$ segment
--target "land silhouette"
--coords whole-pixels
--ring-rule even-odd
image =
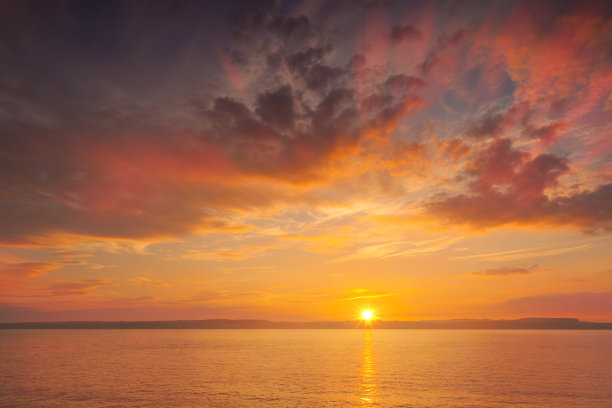
[[[537,330],[612,330],[612,323],[588,322],[573,318],[524,318],[512,320],[469,319],[435,320],[409,321],[391,321],[375,320],[367,322],[358,320],[348,321],[331,321],[291,322],[260,320],[241,320],[219,319],[197,320],[150,321],[75,321],[53,322],[20,322],[0,323],[0,329],[355,329],[364,328],[387,329],[506,329]]]

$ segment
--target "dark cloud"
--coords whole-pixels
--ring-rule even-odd
[[[308,69],[304,76],[304,78],[306,85],[310,90],[317,91],[325,91],[331,88],[335,82],[342,78],[345,73],[343,69],[335,67],[331,67],[323,65],[315,65]]]
[[[569,123],[562,121],[551,123],[540,127],[527,126],[525,134],[530,138],[538,139],[546,146],[547,146],[553,143],[557,140],[559,135],[565,131],[570,127]]]
[[[557,185],[559,177],[567,172],[569,169],[565,159],[549,154],[540,154],[532,160],[526,162],[518,172],[508,188],[508,193],[520,197],[523,203],[528,204],[540,201],[545,197],[544,193],[546,189]]]
[[[420,78],[403,74],[397,74],[388,77],[384,84],[392,93],[398,94],[405,93],[409,91],[421,89],[425,87],[428,84]]]
[[[302,76],[303,76],[314,66],[323,64],[325,56],[332,50],[330,45],[322,47],[317,47],[311,48],[291,54],[286,58],[287,64],[291,71]]]
[[[248,66],[249,62],[248,56],[242,51],[240,50],[233,50],[230,55],[230,59],[232,64],[237,66],[246,67]]]
[[[236,167],[245,171],[250,171],[270,165],[283,148],[283,135],[257,118],[256,114],[243,104],[230,98],[222,97],[215,100],[211,109],[202,113],[207,129],[207,140],[219,146]],[[278,122],[280,116],[273,114],[270,110],[270,104],[282,97],[283,91],[279,94],[270,94],[266,93],[258,97],[258,107],[261,114],[265,115],[265,119]],[[284,124],[282,118],[280,124]]]
[[[282,37],[286,42],[294,36],[305,36],[308,34],[309,24],[309,19],[305,16],[301,15],[296,17],[289,17],[277,16],[270,22],[268,26],[271,31],[276,33]]]
[[[472,195],[462,194],[430,203],[429,208],[432,213],[454,224],[467,224],[477,228],[493,227],[511,223],[527,224],[570,225],[588,232],[605,231],[612,231],[612,213],[610,204],[612,199],[612,184],[607,184],[598,187],[594,190],[588,190],[577,194],[566,196],[561,196],[550,199],[544,196],[530,197],[526,200],[523,196],[515,197],[510,195],[492,191],[488,194]],[[530,202],[534,205],[525,205]]]
[[[259,1],[232,2],[229,3],[232,8],[228,15],[228,21],[235,41],[227,44],[229,56],[237,55],[241,57],[237,60],[232,59],[243,71],[232,74],[237,77],[244,73],[251,75],[262,75],[262,68],[266,68],[286,76],[286,71],[295,68],[292,63],[307,64],[299,73],[302,78],[313,65],[321,64],[322,60],[315,55],[308,53],[309,48],[326,48],[331,51],[331,45],[321,46],[319,27],[312,27],[309,17],[302,15],[294,15],[279,1]],[[305,57],[308,61],[300,60]]]
[[[4,159],[0,163],[1,196],[0,207],[0,240],[5,244],[33,243],[47,235],[64,233],[107,238],[154,239],[186,234],[208,227],[214,220],[214,213],[225,208],[245,208],[270,205],[273,200],[268,193],[237,186],[225,187],[224,182],[239,174],[264,175],[272,179],[297,181],[319,177],[320,165],[343,149],[357,144],[370,125],[389,127],[410,111],[422,107],[422,100],[404,96],[394,105],[390,101],[371,108],[369,125],[361,128],[354,90],[338,86],[336,79],[342,70],[326,70],[316,63],[329,51],[324,47],[304,50],[288,59],[296,73],[303,72],[306,84],[319,89],[319,97],[305,104],[300,94],[287,85],[263,91],[256,95],[254,108],[227,95],[214,98],[210,104],[194,103],[199,119],[197,136],[172,122],[164,123],[158,120],[164,114],[156,109],[132,111],[124,108],[122,103],[109,103],[103,110],[82,93],[73,93],[71,106],[79,105],[78,111],[67,109],[56,114],[60,121],[50,124],[35,121],[3,124],[0,128],[0,146]],[[282,199],[276,191],[275,200],[289,199],[289,194]],[[404,78],[405,85],[410,85],[411,79]]]
[[[238,5],[231,9],[228,15],[228,20],[236,36],[241,37],[247,35],[250,31],[260,29],[269,24],[273,17],[278,11],[278,6],[279,2],[275,0],[255,0],[251,1],[244,1],[238,2]]]
[[[338,143],[353,145],[358,140],[359,134],[359,130],[356,126],[358,115],[358,111],[356,105],[355,95],[353,90],[340,88],[332,91],[324,97],[313,112],[311,126],[310,137],[301,142],[308,145],[316,150],[329,153],[334,145]]]
[[[214,168],[213,160],[200,168],[190,162],[207,157],[206,150],[177,148],[171,138],[165,141],[133,138],[121,139],[110,133],[106,140],[96,138],[96,128],[92,126],[90,134],[78,137],[70,129],[62,133],[55,129],[23,128],[12,137],[0,137],[0,144],[7,159],[0,162],[0,180],[3,187],[0,191],[0,241],[7,243],[27,241],[29,237],[62,232],[107,237],[132,237],[183,232],[205,215],[203,210],[195,208],[181,190],[162,170],[173,159],[187,171],[206,172],[206,166]]]
[[[371,121],[369,127],[375,130],[384,132],[391,131],[396,128],[399,122],[406,117],[407,114],[412,111],[418,111],[427,105],[427,101],[418,96],[411,95],[404,98],[398,102],[379,111]]]
[[[14,137],[0,138],[0,144],[7,159],[0,162],[0,225],[0,242],[7,244],[34,243],[48,235],[67,233],[95,237],[143,239],[182,235],[208,225],[213,217],[210,208],[231,207],[269,203],[265,192],[250,190],[244,187],[230,187],[210,181],[226,174],[231,177],[234,171],[226,152],[213,144],[214,140],[199,140],[188,135],[168,133],[166,138],[138,137],[119,138],[109,133],[106,140],[86,135],[77,138],[69,137],[70,131],[58,134],[53,130],[30,129],[30,132],[18,133]],[[219,121],[246,114],[239,105],[222,100],[216,112]],[[249,125],[228,123],[227,129]]]
[[[363,135],[373,128],[384,132],[393,128],[405,115],[424,106],[424,100],[416,96],[384,97],[384,102],[370,105],[367,120],[360,120],[354,89],[338,87],[332,81],[327,81],[328,91],[321,90],[320,96],[307,104],[287,85],[257,93],[254,107],[227,96],[214,98],[210,104],[194,104],[199,118],[197,133],[139,120],[117,118],[88,110],[87,105],[72,117],[62,116],[62,124],[47,126],[38,123],[0,126],[0,146],[6,159],[0,162],[1,197],[0,206],[0,240],[7,244],[32,244],[51,234],[72,234],[104,238],[159,239],[209,229],[218,211],[271,205],[274,201],[295,199],[276,191],[273,198],[265,191],[230,185],[237,175],[262,175],[274,180],[302,181],[320,177],[328,159],[357,144]],[[214,231],[235,227],[220,219]],[[419,81],[397,77],[408,86]],[[81,96],[74,100],[87,100]]]
[[[355,54],[350,60],[348,64],[347,65],[347,69],[348,69],[353,72],[362,70],[366,65],[366,59],[364,55],[360,54]]]
[[[235,36],[242,39],[256,32],[271,34],[285,41],[289,41],[294,37],[304,37],[309,34],[310,24],[309,18],[303,15],[295,16],[287,15],[286,11],[281,7],[281,2],[274,0],[256,0],[240,2],[228,13],[228,20]]]
[[[538,270],[538,266],[536,265],[525,267],[511,267],[507,266],[493,269],[489,269],[472,273],[472,275],[483,276],[496,276],[519,275],[524,275],[533,273]]]
[[[116,3],[64,14],[56,7],[2,6],[0,84],[0,241],[8,244],[31,243],[50,235],[73,234],[91,237],[134,239],[166,238],[211,229],[216,231],[236,227],[222,216],[225,211],[259,208],[293,200],[292,191],[282,192],[240,185],[237,181],[252,178],[295,183],[325,179],[330,161],[355,150],[368,132],[387,136],[410,112],[421,110],[428,102],[414,91],[428,92],[424,79],[384,67],[356,91],[351,73],[368,69],[363,55],[357,54],[347,63],[354,50],[336,48],[342,27],[332,35],[319,26],[312,16],[294,15],[279,1],[249,1],[207,5],[208,14],[186,2],[181,7],[155,6],[143,11],[141,32],[128,10]],[[505,112],[490,112],[467,126],[466,135],[474,139],[501,138],[473,160],[462,176],[471,182],[465,194],[437,202],[432,206],[450,219],[471,220],[483,217],[493,224],[513,220],[541,219],[548,210],[561,220],[570,208],[582,217],[581,226],[594,225],[591,219],[606,217],[609,192],[606,185],[574,195],[549,199],[546,193],[568,169],[568,163],[550,154],[533,158],[513,148],[503,132],[519,124],[523,110],[519,104]],[[465,41],[467,29],[441,36],[428,52],[422,72],[448,49]],[[524,136],[550,142],[564,130],[564,122],[524,126]],[[383,27],[382,36],[396,43],[421,38],[414,25]],[[439,151],[452,154],[453,162],[465,157],[470,149],[459,140],[438,142]],[[202,24],[221,14],[228,15],[230,28],[221,23]],[[226,65],[210,63],[222,53]],[[218,85],[222,77],[232,86]],[[44,10],[54,10],[45,21]],[[462,208],[451,208],[454,199]],[[59,24],[64,17],[70,24]]]
[[[300,51],[290,54],[286,59],[287,66],[294,75],[305,84],[308,89],[318,92],[326,92],[330,90],[334,87],[343,86],[339,80],[343,79],[347,71],[340,67],[329,66],[325,61],[326,56],[331,53],[333,49],[330,44],[324,46],[310,47]],[[273,57],[271,61],[274,65],[276,58]]]
[[[499,139],[490,143],[467,168],[467,173],[472,180],[468,193],[437,199],[428,204],[429,211],[451,223],[468,224],[478,228],[491,227],[511,223],[521,223],[559,225],[571,225],[587,231],[612,230],[612,183],[598,186],[595,190],[587,190],[571,195],[561,195],[551,198],[547,195],[546,190],[557,185],[559,177],[568,172],[569,168],[565,159],[549,154],[541,154],[532,158],[525,152],[513,149],[508,139]]]
[[[479,121],[470,123],[466,129],[465,134],[469,137],[477,139],[482,139],[490,137],[499,134],[503,128],[502,123],[505,115],[498,113],[493,115],[488,115],[483,118]]]
[[[460,29],[449,35],[444,35],[439,38],[437,46],[431,50],[425,60],[418,67],[424,76],[425,75],[429,74],[434,67],[440,64],[443,60],[440,55],[449,47],[456,46],[466,38],[470,33],[470,31],[466,29]]]
[[[586,190],[572,195],[559,197],[551,201],[549,205],[549,211],[551,223],[566,224],[574,224],[588,231],[594,231],[601,230],[612,231],[612,182],[598,186],[592,190]]]
[[[264,93],[258,96],[256,112],[253,112],[243,104],[228,98],[217,98],[210,109],[202,112],[207,129],[205,138],[209,140],[221,149],[222,155],[228,157],[234,167],[240,171],[250,173],[271,173],[281,165],[282,156],[286,154],[288,148],[291,143],[291,139],[283,135],[282,131],[287,130],[289,125],[294,121],[293,101],[289,87],[284,87],[276,91]],[[279,105],[289,100],[289,105]],[[272,126],[277,127],[279,131],[275,130]],[[284,116],[288,111],[290,116]]]
[[[274,127],[282,129],[289,129],[293,127],[296,119],[296,115],[293,95],[289,86],[284,86],[273,92],[266,92],[258,96],[255,112],[267,123]]]
[[[471,138],[478,139],[485,139],[493,137],[503,136],[504,132],[513,126],[524,121],[530,112],[530,106],[526,103],[522,103],[508,109],[504,112],[488,112],[477,120],[469,122],[465,131],[465,135]]]
[[[111,208],[105,209],[95,208],[74,208],[50,197],[36,197],[36,203],[30,202],[29,206],[22,206],[24,198],[20,196],[14,198],[12,203],[2,204],[2,211],[11,211],[3,214],[0,218],[6,227],[0,235],[0,242],[6,245],[24,243],[36,243],[45,235],[66,233],[94,237],[143,239],[153,239],[187,233],[198,226],[205,217],[205,211],[195,209],[192,202],[182,202],[178,196],[172,196],[165,200],[161,200],[158,195],[163,194],[164,189],[157,189],[139,197],[135,194],[131,197],[120,196],[128,192],[108,190],[107,199],[118,202]],[[78,198],[81,192],[75,191],[71,193]],[[157,201],[152,203],[148,199]]]
[[[361,103],[361,107],[365,114],[369,114],[373,112],[377,112],[391,105],[394,99],[392,95],[385,93],[377,93],[366,96]]]
[[[479,191],[485,191],[490,190],[497,186],[506,185],[511,182],[516,177],[517,171],[527,158],[527,153],[513,148],[511,139],[505,138],[492,141],[488,146],[481,150],[472,163],[467,166],[467,173],[474,178],[473,189]]]
[[[412,25],[398,26],[393,27],[389,36],[390,40],[394,43],[400,43],[406,40],[419,40],[423,38],[422,33]]]

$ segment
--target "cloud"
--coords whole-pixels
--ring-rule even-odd
[[[426,58],[418,67],[423,75],[427,75],[437,66],[443,63],[444,59],[441,56],[446,49],[450,47],[456,46],[465,38],[470,34],[470,31],[466,29],[459,29],[451,34],[441,36],[438,40],[437,46],[431,50]]]
[[[389,37],[392,43],[400,44],[404,41],[409,40],[421,40],[423,37],[422,33],[416,28],[412,25],[406,25],[402,26],[398,25],[393,27],[390,32]]]
[[[322,64],[318,64],[313,66],[305,73],[304,78],[305,83],[308,89],[315,91],[322,92],[329,90],[336,83],[342,83],[338,81],[347,73],[343,69],[336,67],[330,67]]]
[[[267,92],[259,95],[257,101],[257,106],[255,112],[267,123],[274,127],[277,127],[284,130],[293,128],[296,119],[296,115],[294,104],[294,99],[289,86],[284,86],[273,92]]]
[[[579,119],[578,107],[595,107],[608,83],[603,71],[609,23],[593,12],[591,4],[580,10],[557,8],[547,2],[542,9],[553,8],[550,39],[538,21],[549,18],[540,12],[522,22],[515,14],[498,16],[506,25],[475,22],[465,28],[445,32],[439,27],[405,24],[379,27],[378,18],[385,14],[377,7],[373,37],[405,47],[419,47],[418,60],[405,64],[382,51],[353,49],[358,38],[343,33],[356,33],[357,21],[374,9],[340,5],[287,9],[277,1],[231,3],[227,19],[200,36],[196,22],[170,29],[167,36],[177,47],[161,42],[143,47],[141,35],[119,30],[108,38],[125,38],[127,48],[141,51],[147,67],[136,64],[119,50],[108,57],[109,70],[95,70],[76,44],[62,40],[75,34],[70,27],[55,33],[54,25],[39,27],[44,34],[34,39],[16,23],[6,26],[7,38],[18,38],[31,45],[25,58],[15,54],[2,67],[1,79],[3,119],[0,126],[0,183],[5,187],[0,194],[0,243],[8,245],[43,245],[61,237],[153,241],[211,232],[240,233],[253,228],[243,221],[247,212],[300,205],[347,201],[372,187],[381,194],[400,194],[419,172],[435,187],[444,179],[463,180],[452,195],[432,198],[426,209],[445,220],[483,227],[517,222],[573,225],[597,231],[609,224],[607,181],[564,196],[553,190],[575,169],[569,160],[550,153],[535,154],[513,148],[517,138],[509,131],[520,128],[521,144],[537,138],[546,148]],[[501,102],[478,107],[479,116],[458,126],[438,116],[440,79],[430,72],[441,60],[454,58],[454,54],[476,56],[451,73],[454,91],[467,70],[489,75],[482,61],[507,70],[517,90],[514,105],[503,111]],[[419,134],[419,110],[433,116],[447,137]],[[351,8],[353,20],[328,21],[317,14],[334,7],[345,12]],[[143,24],[153,27],[165,17],[166,8],[145,12]],[[32,63],[33,56],[66,62],[54,72],[44,64]],[[544,107],[560,100],[570,118],[555,116]],[[568,52],[559,51],[556,40],[568,38]],[[464,161],[475,156],[461,174],[451,174]],[[350,188],[337,188],[341,180],[356,179]],[[189,4],[175,12],[198,15]],[[551,92],[547,95],[536,80],[542,76]],[[544,64],[557,80],[546,77],[538,64]],[[548,57],[560,66],[559,76],[546,61]],[[534,42],[535,51],[521,42],[522,35]],[[413,64],[421,62],[420,73],[429,74],[426,84]],[[381,57],[375,65],[360,52]],[[429,170],[432,165],[448,170],[441,175]],[[521,37],[508,29],[519,22]],[[480,152],[478,142],[492,143]],[[222,53],[221,65],[210,61]],[[531,88],[539,97],[526,97]],[[84,72],[75,82],[73,72]]]
[[[327,45],[326,46],[312,47],[291,54],[286,58],[287,64],[291,71],[304,77],[308,71],[313,67],[324,63],[325,56],[332,51],[331,46]]]
[[[46,262],[26,262],[14,263],[0,262],[0,276],[3,276],[4,278],[17,279],[28,277],[33,277],[41,275],[51,270],[59,268],[58,263]]]
[[[396,74],[388,77],[384,83],[386,87],[390,90],[392,94],[402,94],[412,90],[416,90],[424,88],[428,84],[420,78],[403,74]]]
[[[601,185],[592,190],[587,190],[568,196],[560,196],[550,202],[550,221],[562,224],[574,224],[588,231],[596,231],[602,229],[608,231],[612,230],[612,208],[610,204],[612,201],[612,183]]]
[[[92,254],[81,252],[73,252],[57,251],[53,253],[56,256],[63,259],[81,258],[85,258],[92,257]]]
[[[86,279],[88,280],[74,281],[65,281],[57,282],[46,288],[51,296],[67,296],[86,295],[91,294],[91,290],[101,287],[110,286],[115,286],[115,284],[109,280],[95,279]]]
[[[523,297],[511,299],[498,306],[510,313],[532,316],[536,310],[539,316],[555,317],[562,317],[583,316],[583,318],[599,319],[609,319],[611,316],[610,310],[612,310],[612,292],[608,291],[595,292],[557,293]]]
[[[338,299],[335,301],[350,301],[362,299],[374,299],[383,297],[387,297],[401,295],[406,292],[375,292],[367,291],[363,292],[358,290],[359,295],[354,295]]]
[[[488,269],[483,271],[473,272],[472,275],[481,276],[496,276],[519,275],[524,275],[533,273],[539,270],[537,265],[533,265],[525,267],[521,267],[513,266],[515,267],[507,266],[501,267],[493,269]]]
[[[25,307],[17,304],[5,303],[0,303],[0,322],[26,322],[39,321],[44,317],[45,313],[30,307]]]
[[[514,106],[503,112],[488,112],[477,120],[469,122],[464,135],[474,139],[481,140],[493,137],[501,136],[510,128],[527,115],[530,111],[530,105],[527,103],[522,103]]]
[[[338,154],[351,154],[353,148],[365,137],[375,131],[381,134],[387,134],[397,127],[399,121],[411,112],[421,110],[427,104],[420,96],[406,94],[394,99],[387,94],[373,95],[364,103],[369,115],[366,121],[361,118],[355,91],[349,88],[336,88],[323,95],[314,108],[308,109],[306,114],[298,118],[294,106],[294,99],[289,88],[285,87],[258,95],[256,112],[266,123],[262,122],[246,105],[227,97],[217,98],[208,109],[202,111],[202,115],[206,120],[210,142],[220,146],[235,168],[241,173],[265,175],[274,179],[288,179],[313,178],[313,170],[319,172],[331,156]],[[419,80],[403,78],[407,82],[419,87]]]
[[[612,199],[612,183],[597,187],[594,191],[588,190],[568,196],[558,196],[553,199],[549,199],[542,195],[534,195],[524,194],[520,196],[491,192],[487,195],[458,195],[430,204],[430,211],[452,223],[467,224],[477,228],[485,228],[498,226],[511,223],[524,224],[545,224],[551,226],[566,225],[581,229],[586,232],[608,231],[612,230],[612,212],[609,205]]]
[[[481,139],[496,135],[500,133],[503,128],[502,123],[504,118],[504,114],[498,113],[494,115],[489,115],[476,122],[470,123],[465,133],[470,137],[477,139]]]
[[[439,163],[448,162],[454,164],[458,164],[468,157],[472,152],[472,147],[459,137],[455,137],[453,138],[448,138],[434,141],[435,145],[435,149],[437,154],[436,159]]]
[[[253,30],[257,30],[266,26],[273,17],[277,10],[275,0],[258,0],[250,2],[242,2],[231,9],[228,16],[228,20],[234,31],[235,36],[243,37]],[[282,28],[283,24],[279,24],[279,28]]]
[[[28,2],[2,7],[0,90],[0,245],[12,245],[11,253],[32,254],[31,259],[1,259],[2,292],[20,296],[65,296],[83,303],[85,293],[111,294],[110,279],[80,280],[72,274],[119,263],[118,275],[127,267],[113,259],[128,248],[145,256],[197,266],[209,265],[206,274],[246,274],[222,270],[223,266],[246,267],[268,262],[270,255],[303,250],[319,253],[311,262],[411,259],[415,262],[458,250],[452,236],[428,243],[409,236],[413,228],[464,225],[477,230],[517,224],[539,228],[571,228],[600,233],[612,230],[612,176],[609,157],[610,48],[612,27],[606,2],[514,2],[461,9],[414,2],[284,2],[275,0],[220,3],[189,2],[171,6],[163,3],[142,7],[105,2],[95,17],[72,3],[38,9]],[[533,258],[602,249],[585,241],[474,253],[453,260],[492,260],[508,266],[475,272],[484,279],[532,273]],[[155,284],[135,277],[124,290],[153,290]],[[77,253],[92,247],[97,265]],[[285,294],[307,304],[314,294]],[[177,276],[172,291],[180,292],[181,277]],[[269,276],[281,276],[278,264]]]
[[[529,137],[539,139],[542,143],[542,144],[547,146],[553,143],[558,139],[559,135],[571,127],[569,123],[562,121],[552,123],[539,127],[528,127],[526,132]]]
[[[466,173],[471,179],[468,192],[434,200],[427,205],[430,212],[452,223],[468,224],[478,228],[491,227],[511,223],[528,224],[569,225],[588,231],[607,230],[612,229],[612,208],[609,204],[612,199],[612,184],[599,185],[595,190],[586,190],[570,195],[561,195],[549,197],[547,190],[558,185],[560,177],[568,172],[569,168],[566,160],[551,154],[543,153],[533,157],[526,152],[514,149],[509,139],[497,139],[489,143],[466,168]]]
[[[342,262],[375,259],[382,260],[397,257],[410,257],[427,255],[441,251],[463,240],[459,237],[450,238],[446,237],[431,240],[417,241],[408,241],[408,240],[377,243],[368,243],[351,249],[349,253],[343,256],[333,259],[328,262],[337,263]]]
[[[589,244],[583,244],[579,245],[574,245],[557,248],[549,246],[524,248],[475,254],[455,257],[453,259],[461,260],[476,259],[485,259],[491,261],[499,262],[514,261],[524,259],[529,259],[547,256],[557,255],[575,252],[585,250],[593,247]]]
[[[163,281],[159,280],[154,280],[146,276],[136,276],[136,277],[128,279],[128,282],[136,286],[145,286],[157,288],[167,288],[171,286]]]
[[[612,35],[612,24],[605,16],[610,9],[604,2],[570,3],[560,7],[559,2],[516,2],[511,11],[501,18],[495,16],[484,26],[475,42],[475,47],[493,60],[497,60],[503,63],[515,86],[514,97],[516,101],[529,101],[540,104],[546,101],[550,102],[565,100],[565,115],[571,122],[585,114],[604,98],[606,93],[601,87],[610,85],[610,74],[599,62],[607,59],[606,54]]]
[[[307,35],[309,27],[309,19],[305,16],[301,15],[296,17],[291,16],[287,17],[281,16],[277,16],[270,22],[268,26],[271,31],[277,33],[286,41],[290,40],[293,36],[303,36]]]

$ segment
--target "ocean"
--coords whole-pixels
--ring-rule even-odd
[[[247,330],[0,330],[0,407],[394,407],[612,407],[612,331],[514,330],[313,330],[307,329]]]

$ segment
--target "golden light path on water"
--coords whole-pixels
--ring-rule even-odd
[[[372,345],[372,331],[368,328],[364,333],[364,344],[362,354],[361,385],[360,383],[360,394],[359,399],[362,406],[370,406],[375,402],[375,398],[377,391],[377,387],[375,372],[375,368]]]

